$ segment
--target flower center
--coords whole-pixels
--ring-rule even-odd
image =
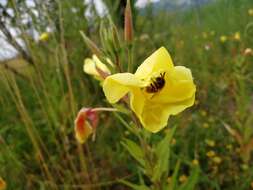
[[[161,73],[160,74],[160,75],[154,78],[151,78],[151,82],[149,86],[148,85],[145,89],[147,93],[155,93],[159,91],[164,87],[165,83],[165,78],[164,80],[165,75],[165,72]]]

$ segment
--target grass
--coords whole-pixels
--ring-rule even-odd
[[[78,110],[82,107],[110,106],[106,102],[99,83],[82,71],[83,59],[91,56],[80,35],[78,30],[84,30],[89,33],[89,37],[101,47],[98,38],[100,18],[95,16],[92,21],[92,31],[88,31],[88,20],[77,19],[81,16],[68,12],[69,6],[82,7],[77,3],[71,4],[64,0],[57,13],[45,12],[48,20],[65,19],[58,21],[60,33],[53,33],[48,41],[36,43],[25,37],[34,62],[34,66],[26,66],[27,70],[23,73],[23,61],[16,60],[6,63],[20,73],[25,75],[25,79],[5,68],[0,68],[0,172],[0,176],[7,182],[7,189],[132,189],[123,185],[123,179],[138,184],[144,183],[148,185],[150,181],[141,173],[141,169],[122,146],[122,142],[125,137],[136,141],[135,136],[126,129],[121,122],[108,113],[101,113],[95,143],[90,138],[85,145],[79,145],[74,136],[74,120]],[[183,65],[191,68],[197,88],[197,98],[196,105],[178,116],[170,118],[168,128],[177,124],[177,130],[174,136],[174,143],[171,149],[170,163],[171,167],[167,177],[171,178],[173,173],[176,169],[177,161],[181,162],[178,172],[179,176],[185,175],[189,177],[191,170],[189,166],[194,159],[198,159],[201,170],[195,189],[230,190],[247,190],[253,187],[252,145],[253,133],[252,99],[253,93],[253,56],[244,54],[245,48],[253,48],[252,31],[253,17],[248,14],[248,9],[253,8],[253,3],[249,0],[221,0],[214,3],[206,5],[199,10],[192,9],[181,12],[165,12],[161,11],[153,15],[137,15],[134,20],[135,26],[134,52],[133,57],[134,68],[141,64],[144,59],[156,49],[163,45],[169,50],[176,65]],[[155,144],[165,136],[167,129],[151,136],[151,142]],[[120,57],[121,63],[126,66],[128,61],[122,51]],[[239,32],[242,38],[238,41],[234,39],[235,32]],[[216,159],[206,155],[211,150],[215,152]],[[220,40],[221,35],[226,35],[228,39],[224,44]],[[207,141],[214,141],[215,145],[211,146]],[[124,32],[118,28],[120,35]],[[70,28],[70,22],[75,24]],[[111,54],[105,51],[111,58]],[[221,161],[217,162],[217,156]]]

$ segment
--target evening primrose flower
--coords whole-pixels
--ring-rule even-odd
[[[84,67],[83,65],[84,72],[88,74],[93,76],[98,80],[102,80],[107,77],[107,76],[111,74],[110,70],[109,69],[105,64],[101,62],[99,58],[94,54],[92,57],[92,59],[88,58],[87,57],[84,61]],[[107,62],[111,65],[112,65],[111,61],[108,59],[106,59]]]
[[[167,125],[168,118],[172,115],[176,115],[194,104],[196,88],[194,84],[191,72],[188,68],[181,66],[174,66],[169,54],[165,48],[162,47],[156,51],[139,66],[135,74],[129,73],[120,73],[109,76],[106,78],[103,84],[103,90],[108,101],[112,104],[116,103],[128,93],[130,96],[130,107],[136,115],[145,129],[155,133],[159,131]]]

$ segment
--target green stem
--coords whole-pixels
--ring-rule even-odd
[[[127,50],[128,60],[128,72],[132,73],[131,72],[133,71],[133,53],[132,52],[133,48],[132,44],[128,44]]]

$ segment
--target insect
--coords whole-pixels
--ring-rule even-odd
[[[148,86],[145,89],[147,93],[155,93],[162,89],[164,87],[165,83],[165,78],[164,80],[165,74],[165,72],[159,74],[161,75],[155,78],[156,79],[151,79],[152,83]]]

